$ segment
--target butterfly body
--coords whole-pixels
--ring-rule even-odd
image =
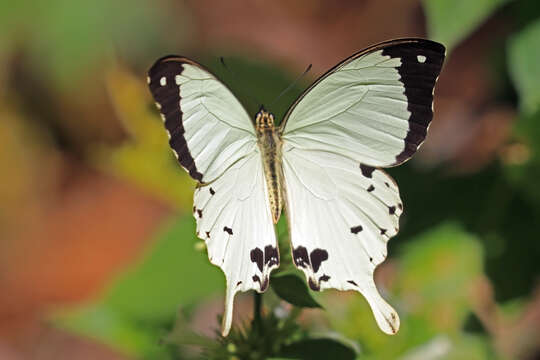
[[[255,125],[259,149],[260,149],[264,168],[264,173],[267,186],[269,190],[269,198],[273,222],[275,224],[277,223],[281,214],[284,205],[285,193],[282,165],[282,142],[278,133],[278,129],[274,125],[274,119],[273,115],[261,109],[256,116]]]
[[[398,233],[403,206],[397,183],[380,168],[397,166],[411,158],[423,142],[433,116],[434,88],[445,57],[445,46],[432,41],[412,38],[393,40],[371,46],[345,59],[320,77],[292,104],[278,127],[274,126],[274,116],[263,109],[257,113],[254,124],[246,110],[227,87],[199,63],[181,56],[167,56],[157,60],[148,73],[149,88],[165,123],[170,145],[179,162],[199,184],[195,190],[193,212],[197,225],[197,236],[206,242],[210,262],[223,270],[227,282],[222,332],[225,336],[231,328],[235,293],[251,290],[262,292],[268,288],[271,272],[279,266],[280,259],[275,226],[285,208],[294,265],[304,273],[311,290],[332,289],[357,291],[365,297],[381,330],[388,334],[397,333],[400,324],[399,316],[380,294],[373,279],[374,271],[387,257],[387,242]]]

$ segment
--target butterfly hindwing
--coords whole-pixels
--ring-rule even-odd
[[[287,186],[287,210],[294,263],[307,277],[309,286],[314,290],[333,288],[341,290],[356,290],[363,294],[370,304],[379,325],[384,332],[394,334],[399,327],[399,319],[396,312],[379,295],[373,280],[373,274],[377,265],[385,260],[387,253],[386,242],[398,232],[399,218],[403,208],[397,187],[391,178],[383,171],[363,165],[346,157],[325,151],[304,150],[285,145],[283,168]]]
[[[317,290],[329,288],[358,291],[364,295],[371,307],[380,328],[390,335],[399,329],[399,317],[393,308],[380,296],[373,279],[374,270],[386,257],[388,240],[399,232],[399,220],[403,207],[396,184],[386,173],[376,168],[398,165],[411,157],[424,140],[432,115],[433,90],[444,59],[444,46],[431,41],[418,39],[402,39],[375,45],[347,59],[325,74],[300,96],[287,113],[280,129],[283,142],[283,170],[287,192],[287,212],[295,265],[304,272],[312,289]]]
[[[255,290],[261,292],[268,288],[270,271],[279,266],[279,256],[264,176],[259,152],[256,148],[253,153],[238,161],[213,183],[196,189],[194,200],[194,215],[197,220],[197,235],[206,241],[210,261],[224,270],[227,282],[225,313],[223,319],[223,334],[227,334],[231,325],[234,295],[239,291]]]
[[[419,39],[402,39],[376,45],[350,57],[325,74],[318,80],[294,103],[285,116],[281,129],[283,139],[298,148],[311,149],[321,149],[342,154],[368,165],[385,167],[398,165],[411,157],[424,140],[432,115],[433,90],[443,62],[445,50],[443,46],[431,41]]]
[[[231,92],[207,70],[200,65],[188,59],[177,56],[168,56],[158,60],[150,69],[148,75],[149,86],[170,138],[169,143],[179,162],[196,181],[208,183],[219,176],[236,161],[251,152],[256,139],[254,129],[248,114]]]
[[[253,124],[241,104],[224,85],[200,65],[186,58],[175,56],[168,56],[157,61],[149,71],[149,86],[170,138],[169,142],[180,163],[199,184],[195,191],[193,213],[197,223],[197,236],[206,242],[210,262],[222,268],[227,281],[226,300],[222,331],[224,336],[229,332],[232,320],[234,295],[239,291],[255,290],[260,292],[265,291],[268,286],[270,272],[279,265],[279,257],[259,148]]]

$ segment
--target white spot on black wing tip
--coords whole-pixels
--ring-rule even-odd
[[[427,59],[426,56],[422,55],[417,55],[417,59],[419,63],[425,63],[426,59]]]
[[[151,79],[148,75],[146,79],[147,80],[147,84],[150,84],[151,83]]]
[[[164,76],[160,78],[160,85],[162,86],[166,86],[167,82],[167,80],[165,76]]]

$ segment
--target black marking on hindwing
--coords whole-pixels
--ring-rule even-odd
[[[226,226],[224,226],[223,231],[228,233],[229,235],[233,235],[233,230],[230,228]]]
[[[263,266],[264,256],[262,250],[259,248],[254,248],[250,253],[250,258],[252,262],[256,263],[257,266],[260,272],[264,271],[263,270]]]
[[[362,231],[363,229],[364,228],[360,225],[352,227],[351,228],[351,233],[356,234]]]
[[[293,261],[297,267],[307,269],[311,269],[313,276],[320,270],[321,263],[328,260],[328,251],[319,248],[312,250],[308,257],[308,252],[306,248],[302,246],[298,246],[297,248],[293,249]],[[308,284],[311,289],[316,291],[320,290],[320,281],[329,281],[330,276],[324,274],[316,280],[310,276],[308,280]]]
[[[382,55],[401,59],[401,64],[397,69],[400,76],[400,80],[404,87],[404,93],[408,101],[407,109],[411,114],[408,120],[409,124],[409,128],[405,140],[405,146],[402,152],[396,156],[396,165],[408,159],[416,152],[418,147],[424,140],[426,136],[428,126],[432,119],[433,115],[432,107],[433,97],[433,90],[438,76],[441,70],[445,55],[445,49],[443,45],[429,40],[417,40],[410,42],[392,44],[382,49]]]
[[[259,247],[255,248],[250,251],[250,261],[256,264],[258,269],[262,275],[262,279],[256,274],[252,276],[253,281],[259,283],[261,292],[265,291],[268,286],[269,280],[268,276],[271,268],[279,265],[279,253],[277,248],[270,245],[268,245],[264,248],[264,252]]]
[[[149,87],[154,99],[159,105],[161,114],[164,116],[165,126],[170,136],[169,144],[176,154],[179,162],[189,173],[191,177],[198,181],[202,181],[203,174],[198,171],[189,149],[184,135],[185,131],[183,124],[183,114],[180,107],[181,93],[180,88],[176,83],[176,76],[182,74],[184,68],[182,60],[176,56],[167,56],[157,60],[148,72],[149,80]]]
[[[367,165],[361,164],[360,163],[360,168],[363,176],[364,176],[368,178],[372,178],[372,174],[375,169],[376,168]]]

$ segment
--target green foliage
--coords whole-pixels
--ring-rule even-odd
[[[295,306],[311,308],[320,308],[321,306],[312,296],[304,280],[296,273],[284,273],[282,272],[272,276],[270,283],[273,290],[280,298]]]
[[[171,44],[181,39],[179,35],[184,33],[178,29],[185,21],[176,18],[174,22],[170,20],[165,22],[158,19],[173,19],[159,14],[165,8],[154,6],[148,2],[139,0],[129,1],[124,0],[116,1],[99,0],[88,2],[73,2],[61,0],[37,1],[0,1],[0,46],[15,46],[24,39],[29,50],[29,58],[41,72],[48,74],[55,85],[67,90],[79,89],[80,79],[96,78],[91,74],[99,73],[104,63],[112,63],[115,55],[120,55],[144,59],[167,41]],[[175,29],[167,32],[170,36],[163,38],[160,33]],[[26,21],[30,15],[33,21]]]
[[[426,13],[429,37],[442,43],[450,50],[473,31],[482,23],[498,8],[510,0],[478,0],[474,1],[464,0],[423,0],[424,9]]]
[[[57,320],[60,325],[74,331],[100,340],[133,355],[164,354],[167,350],[158,344],[158,340],[167,333],[179,309],[191,306],[207,296],[224,292],[224,279],[220,270],[208,263],[206,254],[194,251],[194,223],[190,216],[178,220],[168,229],[160,234],[144,259],[123,274],[105,293],[102,300],[96,304],[60,315]]]
[[[508,48],[508,61],[510,74],[519,94],[520,104],[520,108],[525,114],[530,115],[540,110],[540,82],[537,80],[540,79],[540,20],[537,20],[518,33],[513,36],[510,40]]]
[[[273,312],[260,315],[248,324],[233,328],[226,339],[217,334],[217,341],[190,333],[185,327],[177,326],[173,332],[167,336],[165,341],[169,344],[177,346],[180,351],[185,345],[197,345],[201,347],[200,359],[217,360],[228,360],[233,359],[246,360],[284,359],[313,360],[324,359],[347,360],[356,358],[356,351],[344,342],[334,337],[310,337],[298,324],[299,308],[295,308],[284,316],[279,317]]]
[[[328,338],[317,338],[313,339],[306,339],[289,344],[283,347],[282,352],[284,355],[290,358],[310,360],[320,360],[335,359],[352,360],[356,358],[356,352],[350,347],[339,341]]]

